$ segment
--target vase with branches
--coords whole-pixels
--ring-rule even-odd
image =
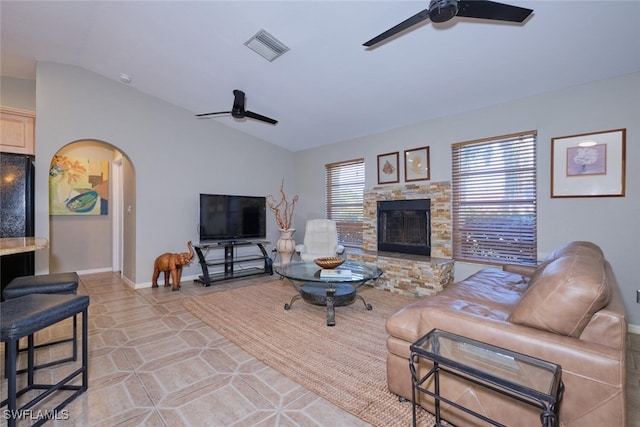
[[[295,205],[299,199],[297,194],[291,200],[287,199],[284,189],[284,178],[280,187],[280,198],[276,199],[272,194],[266,197],[268,207],[274,212],[280,233],[280,237],[276,244],[276,248],[281,258],[281,264],[285,265],[290,263],[295,249],[295,242],[292,236],[295,231],[292,227],[292,222]]]
[[[266,196],[267,205],[274,213],[279,229],[287,231],[292,229],[292,222],[295,205],[298,200],[298,195],[295,195],[291,200],[287,199],[284,189],[284,180],[283,178],[280,188],[280,198],[276,199],[272,194]]]

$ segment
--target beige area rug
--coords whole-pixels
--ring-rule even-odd
[[[361,293],[374,310],[368,312],[359,298],[350,306],[336,307],[336,326],[326,327],[326,308],[305,303],[298,299],[289,311],[283,309],[297,291],[285,281],[275,280],[263,284],[244,287],[186,300],[183,305],[191,312],[231,341],[266,364],[339,407],[374,425],[384,427],[410,425],[412,418],[411,403],[399,402],[397,397],[386,389],[386,334],[384,324],[387,318],[414,299],[367,287],[361,288]],[[419,426],[433,426],[433,416],[419,409]]]

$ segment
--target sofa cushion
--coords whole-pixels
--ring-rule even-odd
[[[599,246],[591,242],[585,241],[574,241],[568,243],[553,251],[546,259],[552,261],[565,256],[571,255],[590,256],[595,257],[600,259],[604,258],[603,252]]]
[[[604,256],[601,248],[592,242],[584,241],[572,241],[558,248],[549,254],[540,264],[531,277],[532,284],[542,272],[547,265],[561,257],[574,255],[591,256],[603,260]]]
[[[513,323],[525,325],[547,331],[568,336],[578,337],[582,332],[594,313],[607,305],[611,296],[611,290],[605,272],[604,259],[592,248],[564,255],[541,267],[539,272],[530,280],[529,287],[511,313],[508,320]]]
[[[528,279],[520,275],[507,272],[493,268],[486,268],[461,281],[451,285],[438,294],[420,299],[402,308],[387,320],[386,329],[390,336],[399,338],[407,342],[413,342],[429,331],[423,331],[421,316],[423,312],[436,308],[444,308],[492,319],[505,321],[527,288]]]

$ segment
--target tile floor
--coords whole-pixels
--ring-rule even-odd
[[[345,412],[285,377],[243,351],[183,308],[182,299],[252,284],[266,279],[262,277],[204,287],[200,283],[184,282],[179,292],[173,292],[168,288],[133,290],[112,273],[82,275],[78,293],[91,295],[89,315],[89,390],[66,407],[69,419],[55,421],[47,425],[65,426],[280,426],[368,426],[362,420]],[[71,323],[66,322],[47,329],[36,337],[37,342],[70,335]],[[43,362],[68,352],[70,343],[38,350],[36,361]],[[52,374],[59,378],[72,369],[67,365],[36,371],[36,382],[49,380]],[[2,399],[6,398],[6,384],[2,383]],[[18,425],[27,426],[33,422],[25,420]],[[61,413],[60,418],[67,418],[67,413]],[[33,413],[28,417],[36,418],[39,414]],[[6,425],[4,420],[0,418],[0,425]]]
[[[89,390],[69,405],[59,417],[64,418],[47,424],[57,426],[238,426],[368,426],[365,422],[343,411],[260,362],[230,342],[183,308],[182,299],[261,282],[264,277],[222,283],[207,288],[198,283],[186,281],[178,293],[166,288],[133,290],[123,283],[115,273],[82,275],[78,293],[91,295],[89,318]],[[640,426],[640,335],[630,334],[627,363],[628,427]],[[71,329],[70,322],[65,322],[40,332],[36,339],[40,341],[69,336]],[[65,344],[37,351],[37,361],[43,362],[68,354],[70,347]],[[50,381],[51,377],[60,378],[73,368],[67,364],[56,368],[36,371],[36,381]],[[1,399],[6,398],[6,382],[2,382]],[[34,420],[22,420],[18,426],[29,426]],[[6,423],[0,416],[0,426]]]

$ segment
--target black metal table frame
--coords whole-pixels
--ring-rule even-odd
[[[211,286],[214,282],[248,276],[264,274],[273,275],[272,260],[269,256],[264,246],[269,242],[260,240],[255,241],[251,240],[237,240],[239,241],[213,242],[208,243],[202,242],[193,246],[198,258],[203,274],[193,281],[201,282],[206,287]],[[254,245],[260,250],[260,254],[254,254],[246,256],[237,256],[235,252],[237,248]],[[236,269],[235,266],[247,262],[256,262],[263,261],[263,268],[252,268],[248,270]],[[207,259],[208,251],[216,249],[224,249],[224,258],[212,259]],[[209,273],[209,266],[224,266],[224,271],[217,273]]]
[[[435,414],[436,421],[434,427],[442,427],[441,421],[440,406],[441,401],[497,427],[507,427],[500,423],[448,399],[440,395],[440,371],[445,372],[542,410],[540,417],[542,427],[558,427],[558,414],[564,388],[561,376],[561,367],[543,360],[461,336],[436,329],[434,329],[410,346],[411,352],[409,363],[412,380],[412,406],[413,426],[417,427],[417,406],[416,395],[418,391],[433,397],[435,402]],[[547,394],[501,378],[436,354],[424,351],[418,346],[434,333],[444,333],[457,339],[461,342],[473,345],[479,344],[483,347],[494,349],[502,354],[516,357],[520,360],[542,362],[556,366],[557,370],[551,388],[552,392]],[[432,361],[433,367],[422,378],[418,379],[415,363],[420,358]],[[434,376],[434,392],[421,386],[430,376]]]
[[[365,300],[364,297],[357,292],[358,289],[371,280],[375,280],[382,274],[382,270],[376,277],[367,277],[360,280],[348,281],[336,281],[324,280],[320,281],[316,280],[312,282],[310,278],[299,277],[301,278],[289,277],[282,274],[276,268],[276,273],[287,280],[299,293],[293,295],[289,303],[285,303],[284,310],[290,310],[294,301],[302,298],[307,302],[317,305],[326,305],[327,315],[326,314],[327,326],[335,326],[335,307],[351,304],[358,297],[363,303],[365,307],[369,311],[373,309],[372,305]],[[304,288],[315,285],[323,288],[324,294],[309,292]],[[339,294],[338,290],[345,291]],[[347,263],[346,267],[350,266]]]

